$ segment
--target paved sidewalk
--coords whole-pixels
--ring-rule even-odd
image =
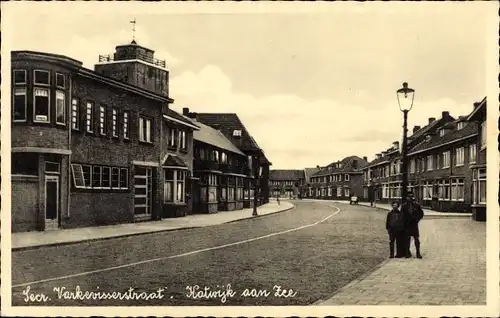
[[[316,302],[315,305],[486,305],[486,223],[460,218],[432,218],[422,220],[420,227],[423,259],[388,259],[370,274],[352,282],[342,288],[328,300]],[[412,251],[414,254],[414,246],[412,241]]]
[[[189,215],[184,217],[164,219],[160,221],[152,221],[122,224],[94,227],[90,227],[71,229],[65,229],[50,231],[39,231],[16,233],[12,233],[12,250],[18,250],[27,249],[50,245],[59,245],[126,236],[181,229],[211,226],[245,219],[252,218],[252,208],[232,211],[223,211],[212,214],[203,214]],[[267,215],[292,209],[294,205],[288,202],[283,202],[279,205],[275,202],[271,202],[258,207],[257,211],[259,216]]]
[[[462,212],[441,212],[427,209],[423,209],[424,213],[424,218],[429,217],[457,217],[472,218],[472,213]],[[303,199],[303,201],[319,201],[336,203],[340,203],[349,204],[349,201],[343,200],[345,201],[339,200],[329,200],[307,199]],[[373,208],[385,210],[391,210],[390,204],[378,203]],[[366,202],[359,202],[358,205],[361,206],[370,207],[370,203]]]

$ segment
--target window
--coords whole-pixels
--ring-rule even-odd
[[[65,125],[66,123],[66,114],[65,97],[65,93],[62,91],[56,91],[56,123]]]
[[[80,118],[79,103],[78,99],[74,98],[72,100],[72,129],[75,130],[79,130],[80,128]]]
[[[350,175],[349,174],[345,174],[344,176],[344,180],[347,181],[351,180],[350,179]]]
[[[118,119],[118,110],[114,108],[112,110],[112,137],[118,137],[117,123]]]
[[[183,150],[187,149],[186,136],[186,132],[184,131],[180,131],[179,134],[179,139],[180,149],[184,149]]]
[[[114,167],[111,170],[111,188],[115,188],[115,189],[120,187],[120,168]]]
[[[482,169],[477,169],[473,170],[473,203],[476,204],[486,204],[486,168],[480,168]]]
[[[139,119],[139,140],[142,142],[146,142],[151,143],[151,121],[152,120],[141,117]]]
[[[337,187],[337,197],[341,197],[342,195],[342,188],[341,187]]]
[[[343,189],[345,190],[344,193],[345,191],[345,196],[348,197],[350,196],[350,189],[348,188]]]
[[[94,104],[91,102],[87,102],[86,113],[86,131],[89,133],[93,133],[94,127]]]
[[[455,164],[456,166],[460,166],[464,165],[465,151],[464,147],[460,147],[462,148],[457,148],[455,151]]]
[[[480,141],[481,149],[485,148],[486,147],[487,135],[487,125],[485,120],[481,125],[481,132]]]
[[[242,131],[240,130],[233,130],[233,136],[237,137],[241,137],[242,135]]]
[[[443,137],[446,131],[445,129],[440,129],[439,133],[440,137]]]
[[[462,122],[464,121],[460,122],[457,124],[457,130],[461,130],[462,129],[466,126],[466,122]]]
[[[169,169],[164,169],[165,176],[164,201],[167,202],[184,203],[185,199],[185,188],[186,176],[187,172],[183,170]]]
[[[16,122],[22,122],[26,121],[27,111],[27,99],[26,88],[15,88],[14,90],[13,111],[13,120]]]
[[[452,179],[451,182],[451,200],[456,201],[463,201],[464,199],[464,180],[462,179]]]
[[[427,171],[431,171],[433,168],[433,157],[434,156],[430,155],[428,156],[427,157]]]
[[[477,152],[477,148],[476,144],[471,144],[469,147],[469,163],[475,163],[476,161]]]
[[[227,154],[225,152],[221,152],[221,163],[227,163]]]
[[[123,117],[123,131],[124,139],[129,139],[129,112],[125,111],[124,110]]]
[[[14,70],[13,73],[13,81],[15,85],[27,84],[26,74],[26,70]]]
[[[85,188],[91,188],[92,184],[92,167],[89,165],[82,165],[82,168],[84,180]]]
[[[101,188],[102,186],[102,167],[100,166],[93,166],[92,179],[92,188]]]
[[[438,182],[438,196],[440,200],[450,200],[450,180],[442,180]]]
[[[332,195],[332,187],[328,187],[328,196],[331,197]]]
[[[34,122],[50,122],[50,115],[49,90],[41,88],[34,88]]]
[[[169,134],[169,141],[168,146],[174,148],[178,147],[177,146],[177,131],[173,128],[169,128],[168,132]]]
[[[71,164],[71,168],[73,177],[73,180],[75,188],[90,188],[91,183],[90,178],[91,178],[90,173],[90,169],[91,167],[87,165],[75,164]]]
[[[56,87],[61,88],[65,88],[65,76],[63,74],[57,73],[56,74]]]
[[[450,151],[445,151],[447,152],[443,152],[443,159],[442,168],[449,168],[450,166]]]
[[[428,181],[429,182],[424,183],[423,188],[423,199],[426,200],[431,200],[433,195],[433,187],[432,182]]]
[[[128,189],[128,169],[126,168],[120,168],[119,185],[120,189]]]
[[[102,188],[111,188],[111,167],[103,167],[102,170]]]
[[[107,126],[106,128],[107,118],[106,107],[102,105],[99,108],[99,130],[100,134],[105,136],[107,132]]]
[[[50,71],[36,70],[34,72],[34,84],[37,85],[50,85]]]
[[[410,173],[415,173],[416,171],[416,163],[415,159],[412,159],[410,162]]]

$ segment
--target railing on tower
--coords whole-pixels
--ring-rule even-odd
[[[119,59],[115,58],[114,54],[110,54],[106,55],[99,55],[99,62],[101,63],[106,62],[110,62],[119,60],[132,59],[138,59],[155,65],[164,68],[166,68],[166,60],[161,60],[156,58],[152,58],[147,56],[143,54],[128,54],[127,56],[123,56]]]

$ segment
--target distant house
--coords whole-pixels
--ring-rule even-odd
[[[301,187],[301,197],[305,198],[309,198],[313,197],[313,193],[311,185],[311,176],[312,176],[318,172],[321,168],[322,167],[318,166],[314,168],[304,168],[304,183]]]
[[[275,198],[279,196],[282,198],[294,199],[299,196],[299,187],[304,184],[305,177],[303,170],[271,170],[270,173],[269,182],[270,196]]]
[[[366,167],[367,163],[366,157],[350,156],[332,163],[322,168],[311,177],[312,197],[319,199],[339,199],[346,200],[353,196],[361,197],[363,193],[363,174],[362,169]]]

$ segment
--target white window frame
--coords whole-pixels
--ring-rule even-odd
[[[451,155],[450,151],[444,151],[443,154],[443,162],[442,169],[445,169],[450,167],[451,163]]]
[[[94,189],[102,189],[102,175],[103,167],[99,165],[93,165],[92,168],[92,182],[91,187]],[[94,181],[97,181],[94,179],[95,173],[95,172],[98,168],[99,172],[100,170],[99,175],[99,184],[98,186],[94,186]]]
[[[107,125],[107,110],[105,105],[100,105],[99,108],[99,134],[102,136],[106,136],[107,134],[106,123]]]
[[[462,178],[454,178],[450,180],[450,200],[452,201],[456,201],[460,202],[464,201],[465,191],[464,183],[464,179]],[[458,197],[459,190],[458,192],[459,186],[463,187],[462,188],[462,199]]]
[[[119,137],[118,132],[118,116],[119,112],[118,109],[114,108],[112,108],[112,137],[117,138]]]
[[[87,133],[93,133],[94,131],[94,108],[95,104],[93,102],[87,101],[86,106],[86,112],[85,129]]]
[[[476,163],[477,157],[477,144],[472,144],[470,145],[469,146],[469,164],[471,164]]]
[[[458,122],[457,126],[457,130],[460,130],[464,128],[465,126],[465,122],[461,121],[463,122]]]
[[[123,137],[126,141],[127,140],[130,138],[129,133],[129,123],[130,115],[129,111],[124,111],[123,114]]]
[[[164,170],[164,174],[169,170],[173,172],[173,179],[167,179],[165,175],[165,178],[164,194],[163,199],[165,203],[185,204],[186,188],[187,170],[183,169],[168,168]],[[172,201],[167,201],[166,198],[166,189],[167,191],[166,182],[172,183]],[[209,185],[211,185],[214,181],[216,185],[216,175],[214,180],[212,180],[212,174],[209,177]],[[182,184],[182,190],[180,194],[179,193],[178,184]],[[179,180],[180,173],[182,176],[182,180]],[[179,199],[179,195],[182,197]]]
[[[50,123],[51,119],[50,120],[51,110],[50,104],[51,106],[50,99],[50,88],[34,87],[33,92],[33,122],[38,123]],[[42,95],[37,95],[37,91],[45,91],[47,94],[47,99],[48,111],[47,118],[46,120],[42,120],[36,119],[36,97],[39,96],[46,97]]]
[[[101,169],[101,189],[111,189],[112,173],[112,167],[108,166],[102,166]],[[109,175],[108,183],[106,184],[104,184],[104,171],[107,170],[109,171],[108,177]]]
[[[432,171],[433,169],[434,164],[433,163],[434,159],[432,155],[428,155],[426,159],[426,171]]]
[[[182,130],[180,130],[178,136],[179,134],[179,145],[180,149],[182,149],[186,150],[187,148],[186,135],[186,131]]]
[[[27,71],[22,69],[14,69],[12,75],[13,73],[13,81],[12,81],[14,85],[27,85]],[[16,72],[23,72],[24,74],[24,82],[22,82],[16,83],[15,81],[16,75],[15,77]]]
[[[73,98],[72,100],[71,117],[72,118],[71,121],[72,129],[78,131],[80,130],[80,104],[78,99],[77,98]]]
[[[50,86],[51,80],[51,76],[50,71],[44,70],[37,69],[33,70],[33,81],[34,85],[41,86],[46,86],[46,87]],[[49,74],[48,75],[48,84],[44,83],[42,83],[36,82],[36,76],[37,72],[41,72]]]
[[[152,127],[151,123],[151,119],[139,116],[139,141],[148,143],[152,143],[151,134],[152,136],[152,130],[151,132]]]
[[[349,174],[345,174],[344,176],[344,180],[346,181],[350,181],[350,175]]]
[[[455,148],[455,166],[463,166],[465,163],[465,147]]]
[[[64,74],[56,72],[55,75],[55,86],[58,88],[62,88],[62,89],[66,88],[65,83],[66,85],[66,78]],[[62,76],[63,80],[63,85],[61,86],[57,85],[57,80],[58,76]]]
[[[119,189],[129,189],[129,173],[128,168],[120,168],[119,177]],[[122,187],[122,180],[124,179],[126,180],[125,185],[126,186]],[[122,172],[126,172],[123,175],[122,174]],[[125,176],[125,178],[121,178],[123,177],[121,176]]]
[[[56,115],[56,124],[66,126],[66,94],[65,92],[60,90],[56,90],[55,95],[56,93],[56,103],[55,107]],[[62,116],[63,120],[62,122],[58,120],[59,115],[58,117],[60,111],[62,111]],[[61,99],[62,101],[62,106],[58,103]],[[59,107],[63,106],[62,107],[62,108]]]
[[[27,91],[26,87],[16,87],[18,88],[14,88],[14,99],[12,102],[13,112],[13,122],[26,122],[27,120]],[[16,96],[23,96],[24,94],[24,119],[16,119],[14,118],[15,112],[15,100]]]

